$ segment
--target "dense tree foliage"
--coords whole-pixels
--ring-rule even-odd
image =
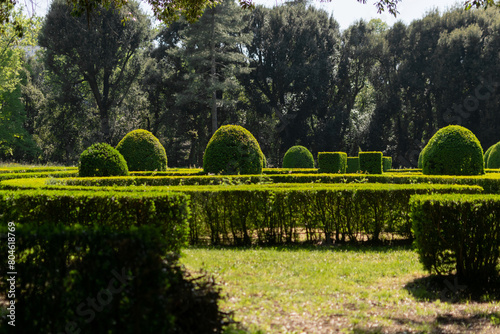
[[[0,159],[26,159],[30,160],[36,157],[36,149],[32,138],[29,132],[25,126],[27,119],[26,111],[21,100],[22,90],[22,86],[26,79],[26,75],[23,65],[25,50],[31,50],[36,42],[36,36],[40,22],[36,20],[31,21],[24,17],[21,13],[15,12],[13,15],[14,19],[24,27],[24,36],[19,39],[17,27],[11,25],[5,27],[3,34],[0,34]]]
[[[100,140],[115,144],[126,133],[135,128],[143,128],[152,132],[166,148],[170,166],[201,166],[206,145],[214,130],[224,124],[240,124],[253,133],[260,144],[270,166],[279,166],[286,150],[293,145],[307,146],[315,156],[322,151],[343,151],[355,156],[360,151],[380,151],[393,158],[394,166],[416,167],[420,151],[438,129],[450,124],[462,125],[474,132],[485,149],[498,141],[500,118],[498,107],[500,100],[499,87],[500,12],[495,7],[484,10],[456,8],[444,13],[432,12],[408,25],[401,22],[389,27],[380,20],[358,21],[342,32],[337,22],[325,12],[314,8],[301,1],[290,2],[271,9],[259,7],[252,11],[245,11],[231,1],[227,0],[210,9],[194,24],[182,19],[172,24],[159,26],[155,39],[148,38],[149,25],[138,12],[131,17],[122,10],[106,9],[92,13],[89,21],[69,15],[72,8],[60,2],[55,3],[44,24],[39,44],[45,47],[40,55],[26,63],[26,78],[20,90],[26,116],[15,117],[37,144],[43,161],[75,162],[83,149]],[[56,31],[60,38],[50,38]],[[62,31],[67,35],[64,43]]]

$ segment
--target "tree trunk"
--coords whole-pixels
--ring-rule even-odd
[[[210,48],[211,66],[211,83],[213,91],[212,92],[212,134],[214,134],[218,128],[217,115],[217,108],[216,81],[217,80],[216,75],[216,70],[215,47],[215,9],[212,9],[211,13],[212,15],[211,38]]]

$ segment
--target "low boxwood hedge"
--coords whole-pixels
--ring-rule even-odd
[[[383,156],[382,152],[359,152],[358,156],[359,158],[359,168],[362,173],[375,174],[383,174]]]
[[[318,152],[318,161],[319,173],[338,173],[343,174],[346,172],[347,164],[347,154],[344,152]]]
[[[95,190],[96,191],[57,190],[33,189],[35,190],[0,191],[0,220],[4,225],[11,221],[22,223],[34,223],[39,224],[60,223],[73,225],[78,224],[84,226],[106,226],[118,230],[141,226],[150,226],[157,227],[168,244],[166,251],[179,251],[186,244],[188,237],[188,226],[189,208],[188,197],[181,193],[155,192],[115,192]]]
[[[432,273],[443,274],[456,274],[466,282],[487,283],[489,279],[498,277],[498,269],[500,245],[500,195],[467,195],[449,194],[447,195],[429,195],[412,197],[410,202],[416,248],[424,268]]]

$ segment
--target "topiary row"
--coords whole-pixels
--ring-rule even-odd
[[[117,145],[116,149],[105,143],[97,143],[92,145],[81,154],[79,164],[79,176],[84,177],[92,177],[97,176],[101,177],[108,176],[120,176],[129,175],[129,171],[165,171],[167,167],[167,156],[164,148],[156,137],[149,131],[139,129],[129,132]]]

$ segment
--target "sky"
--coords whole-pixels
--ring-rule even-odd
[[[367,0],[367,4],[362,4],[355,0],[332,0],[326,1],[316,0],[312,0],[311,4],[316,7],[321,8],[331,14],[339,22],[341,30],[347,29],[350,25],[361,19],[368,21],[374,18],[379,18],[391,26],[400,19],[407,24],[416,19],[422,18],[427,12],[436,8],[442,13],[456,4],[463,5],[464,0],[403,0],[398,5],[398,9],[399,13],[396,18],[387,12],[380,14],[377,13],[377,9],[374,4],[376,0]],[[38,16],[44,16],[51,1],[52,0],[34,0],[34,7],[30,0],[21,0],[20,3],[25,2],[29,13],[35,11]],[[282,4],[285,0],[253,0],[255,4],[261,4],[267,7],[271,7]]]

